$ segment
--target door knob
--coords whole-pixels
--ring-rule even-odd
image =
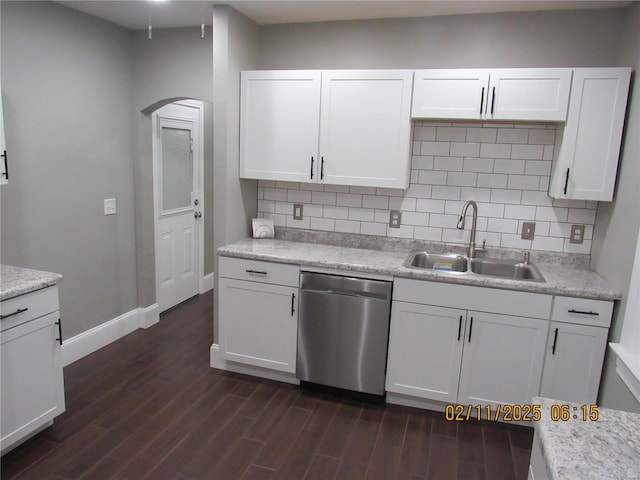
[[[202,216],[201,212],[197,211],[194,214],[194,218],[201,218]]]

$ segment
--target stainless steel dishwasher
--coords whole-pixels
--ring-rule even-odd
[[[392,282],[306,272],[301,273],[301,284],[296,373],[300,380],[328,386],[376,395],[384,394]]]

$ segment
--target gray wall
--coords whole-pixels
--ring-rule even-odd
[[[155,270],[152,145],[151,113],[169,99],[190,98],[203,100],[205,104],[204,135],[205,139],[204,162],[204,245],[204,275],[213,272],[213,188],[213,88],[212,84],[213,70],[212,29],[207,27],[204,40],[200,36],[200,27],[191,28],[154,29],[152,41],[148,39],[146,30],[131,32],[132,74],[132,112],[135,136],[134,149],[137,256],[138,305],[144,307],[155,303]]]
[[[616,66],[619,45],[624,9],[607,9],[602,10],[589,10],[454,16],[299,24],[265,26],[261,28],[260,57],[260,68],[267,69],[320,68],[425,68],[549,66]]]
[[[214,78],[214,208],[213,215],[215,223],[213,248],[238,240],[249,235],[251,218],[255,216],[257,207],[257,182],[252,180],[242,180],[238,179],[239,167],[239,122],[240,70],[257,68],[259,36],[259,28],[255,23],[229,7],[217,5],[214,9]],[[217,288],[214,292],[214,311],[218,311]],[[214,343],[217,339],[217,323],[214,315]],[[214,272],[218,273],[217,256],[214,261]]]
[[[130,110],[131,57],[129,47],[129,34],[126,30],[51,2],[43,3],[2,1],[2,88],[7,141],[10,161],[10,183],[1,188],[2,208],[1,263],[59,272],[64,278],[59,290],[65,337],[70,337],[137,307],[135,252],[133,164],[130,145],[132,120]],[[117,198],[117,215],[103,216],[103,198]]]
[[[627,114],[626,127],[618,173],[616,193],[613,203],[599,203],[592,249],[592,267],[610,281],[613,287],[627,293],[633,265],[622,253],[635,251],[640,224],[640,192],[638,188],[640,180],[640,85],[637,80],[640,67],[640,4],[636,3],[628,9],[623,29],[623,40],[618,59],[620,65],[633,67],[635,71],[635,85],[632,86]],[[612,408],[640,412],[640,405],[615,372],[615,355],[607,355],[600,397],[602,405]],[[611,342],[619,342],[627,300],[623,298],[615,312],[610,337]]]

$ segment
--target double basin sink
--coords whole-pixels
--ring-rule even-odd
[[[521,262],[514,260],[495,259],[485,258],[469,258],[465,256],[456,254],[442,254],[423,252],[412,252],[404,263],[405,267],[439,271],[456,275],[466,275],[473,274],[508,279],[538,282],[546,282],[534,264]]]

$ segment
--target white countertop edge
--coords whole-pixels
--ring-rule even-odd
[[[609,343],[609,345],[617,357],[616,362],[616,372],[627,387],[634,396],[639,403],[640,401],[640,354],[634,354],[625,349],[623,345],[618,343]]]

